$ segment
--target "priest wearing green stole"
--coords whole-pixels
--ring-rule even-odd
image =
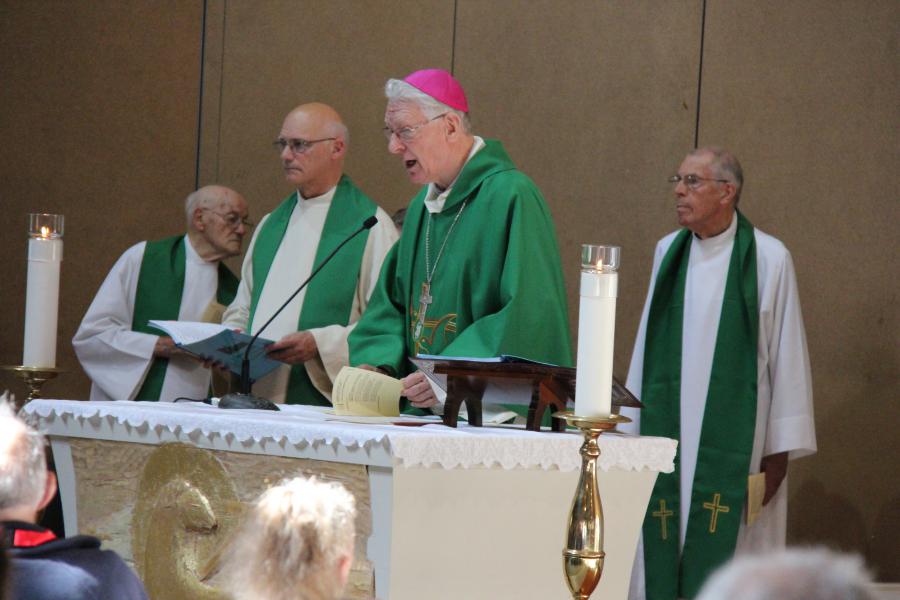
[[[148,325],[149,320],[219,321],[225,308],[234,298],[238,281],[221,260],[240,254],[243,238],[249,228],[247,203],[241,195],[228,188],[213,185],[202,188],[188,196],[185,205],[188,233],[156,241],[141,242],[128,249],[113,266],[87,311],[73,340],[74,349],[83,368],[92,381],[91,400],[124,400],[171,401],[179,397],[207,398],[210,386],[210,370],[189,355],[178,351],[171,339]]]
[[[624,410],[641,434],[674,438],[680,442],[673,472],[658,477],[648,508],[632,580],[631,597],[664,600],[695,597],[707,576],[736,553],[757,552],[785,545],[787,491],[785,481],[788,460],[816,452],[810,367],[793,263],[783,243],[757,229],[737,208],[743,182],[741,165],[733,155],[719,148],[701,148],[689,154],[670,181],[675,184],[676,210],[681,229],[663,238],[656,247],[650,289],[637,335],[627,385],[645,404],[641,411]],[[758,486],[762,507],[748,500]],[[747,519],[751,505],[754,518]]]
[[[410,181],[425,186],[410,203],[399,243],[390,251],[368,309],[350,338],[351,363],[381,370],[403,378],[403,394],[416,408],[430,408],[442,402],[441,391],[433,388],[421,372],[412,372],[408,357],[423,354],[492,358],[503,353],[568,366],[572,361],[566,302],[558,248],[551,216],[535,183],[517,169],[499,141],[487,140],[471,134],[466,97],[459,83],[446,70],[426,69],[386,84],[385,132],[389,151],[401,157]]]
[[[288,305],[263,333],[263,337],[276,340],[268,349],[270,356],[287,364],[255,383],[253,392],[274,402],[329,405],[333,380],[348,361],[347,337],[368,303],[384,258],[399,236],[390,218],[342,172],[349,142],[348,131],[336,110],[322,103],[309,103],[297,107],[286,116],[274,145],[286,179],[296,189],[260,222],[245,256],[237,296],[225,313],[223,324],[255,334],[325,258],[374,214],[377,224],[352,238]]]

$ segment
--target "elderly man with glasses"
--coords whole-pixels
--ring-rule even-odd
[[[83,368],[92,381],[91,400],[124,400],[171,401],[178,397],[207,398],[210,384],[210,370],[189,355],[178,351],[171,339],[148,325],[149,320],[219,321],[225,308],[235,297],[239,281],[221,261],[241,253],[243,237],[249,229],[248,206],[243,197],[232,189],[211,184],[194,192],[186,198],[187,233],[160,240],[140,242],[126,251],[113,266],[87,311],[73,340],[74,349]]]
[[[428,69],[386,83],[385,133],[389,152],[400,156],[410,181],[425,186],[409,205],[400,240],[388,256],[370,306],[350,338],[351,362],[403,377],[403,394],[415,408],[431,408],[442,401],[440,390],[435,390],[421,372],[412,372],[407,358],[419,354],[472,357],[492,357],[506,354],[568,366],[572,361],[566,300],[558,248],[550,213],[535,183],[517,169],[499,141],[482,139],[471,132],[468,102],[461,86],[446,70]]]
[[[627,385],[644,403],[642,411],[622,410],[635,420],[631,425],[642,434],[679,439],[679,454],[675,472],[658,476],[648,510],[632,582],[632,598],[693,598],[709,574],[734,554],[769,549],[785,545],[787,489],[784,483],[788,460],[816,452],[810,368],[794,269],[790,254],[781,242],[755,228],[737,208],[743,182],[742,168],[733,154],[718,148],[699,148],[688,155],[673,178],[677,217],[682,229],[663,238],[656,247],[650,288],[635,343]]]
[[[329,405],[333,380],[348,361],[347,337],[367,305],[386,254],[399,237],[391,218],[342,173],[349,142],[348,130],[334,109],[318,102],[295,107],[285,118],[273,146],[279,154],[285,178],[296,190],[260,222],[244,260],[237,297],[225,312],[223,324],[255,334],[323,260],[373,214],[378,222],[342,248],[265,330],[265,335],[278,340],[267,349],[271,357],[287,363],[258,382],[253,392],[277,403]]]

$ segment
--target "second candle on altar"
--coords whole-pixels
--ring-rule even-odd
[[[611,398],[616,305],[618,281],[617,271],[620,263],[620,246],[582,245],[582,268],[581,272],[575,404],[574,415],[588,417],[597,416],[608,417],[611,413]]]

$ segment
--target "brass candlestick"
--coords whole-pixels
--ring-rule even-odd
[[[64,369],[48,367],[5,366],[1,366],[3,370],[14,372],[16,376],[24,381],[29,390],[29,392],[25,402],[17,402],[15,407],[17,411],[25,404],[36,398],[40,398],[41,388],[45,382],[56,377],[60,373],[64,372]]]
[[[629,418],[614,414],[607,417],[591,417],[577,416],[569,411],[556,413],[552,416],[565,420],[569,426],[577,427],[584,435],[584,442],[580,449],[582,466],[567,525],[566,546],[563,552],[563,566],[567,584],[574,600],[587,600],[595,589],[601,577],[605,555],[603,548],[603,510],[597,482],[597,461],[600,455],[598,441],[599,435],[608,430],[614,429],[618,424],[630,422]]]

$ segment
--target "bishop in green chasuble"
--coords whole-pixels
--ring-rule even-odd
[[[386,84],[385,132],[389,152],[400,156],[411,182],[425,186],[408,207],[400,240],[389,253],[367,310],[349,339],[351,364],[377,367],[403,378],[403,392],[414,408],[429,408],[440,402],[439,391],[433,390],[421,373],[412,372],[408,358],[420,354],[493,358],[504,353],[560,365],[572,365],[567,309],[559,253],[552,220],[541,194],[532,180],[516,169],[500,142],[473,136],[468,120],[468,103],[461,85],[446,70],[426,69],[412,73],[403,80],[391,79]]]
[[[427,190],[422,190],[410,204],[399,243],[390,251],[368,309],[350,338],[351,363],[389,366],[398,376],[410,373],[409,355],[436,354],[451,356],[491,357],[506,354],[568,366],[572,361],[566,302],[558,249],[551,216],[536,185],[515,167],[500,143],[491,140],[467,162],[441,212],[430,216],[423,202]],[[434,272],[422,329],[416,332],[425,275],[426,229],[430,217],[432,253],[437,253],[440,241],[447,237],[446,249]]]

